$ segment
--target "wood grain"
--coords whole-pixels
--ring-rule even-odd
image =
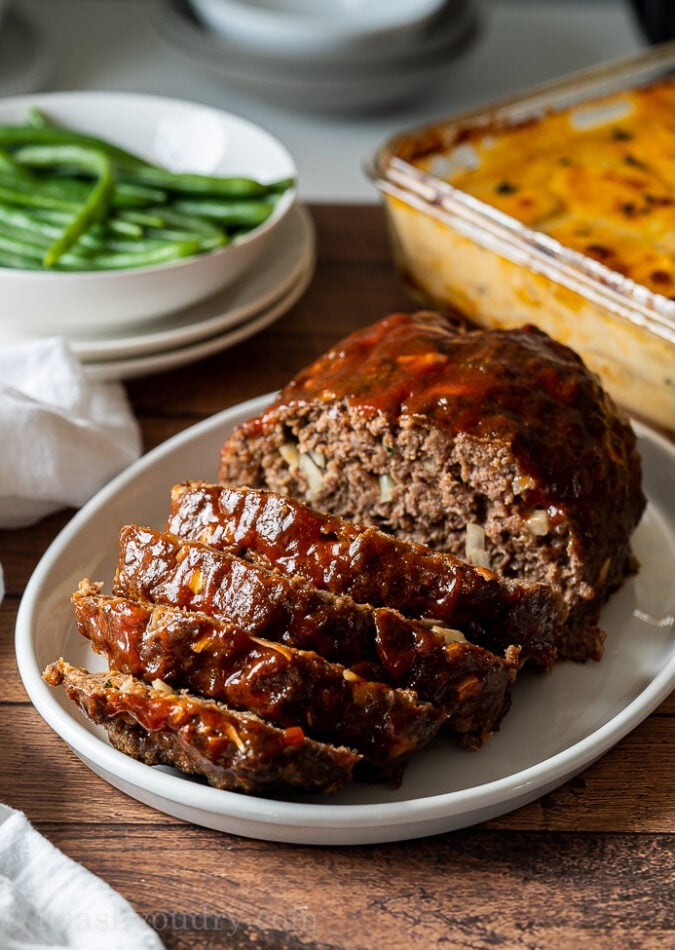
[[[675,944],[673,905],[675,817],[672,758],[675,732],[675,694],[611,751],[576,778],[530,805],[474,828],[422,840],[370,847],[310,848],[253,841],[192,826],[159,813],[109,786],[87,769],[41,719],[26,697],[13,654],[13,629],[20,596],[41,554],[73,513],[65,510],[24,531],[0,531],[0,557],[8,593],[0,608],[0,800],[21,809],[51,841],[117,888],[156,929],[169,950],[213,948],[402,948],[419,947],[478,948],[661,948]],[[187,368],[130,382],[126,387],[148,449],[203,417],[283,384],[292,373],[347,332],[386,313],[410,307],[393,270],[380,209],[349,206],[313,207],[320,254],[315,279],[301,302],[277,324],[234,349]],[[96,947],[105,921],[83,920]]]

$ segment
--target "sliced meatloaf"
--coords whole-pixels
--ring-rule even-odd
[[[350,597],[319,590],[299,575],[291,578],[198,542],[183,541],[170,534],[129,525],[122,530],[113,589],[118,596],[199,611],[254,635],[303,650],[312,650],[332,662],[341,663],[369,679],[415,691],[423,701],[432,702],[445,712],[448,726],[468,745],[479,745],[493,732],[510,705],[509,688],[518,665],[518,650],[509,647],[504,658],[466,640],[454,630],[434,628],[405,617],[396,610],[355,603]]]
[[[378,777],[398,781],[411,754],[433,738],[444,718],[442,711],[427,703],[419,702],[415,693],[367,680],[343,666],[326,661],[316,654],[255,637],[203,614],[100,594],[101,585],[83,581],[72,599],[79,632],[90,641],[96,651],[105,655],[112,669],[152,682],[158,678],[175,689],[184,688],[223,702],[236,709],[247,710],[280,727],[300,726],[308,736],[356,749],[377,771]]]
[[[307,738],[300,727],[281,729],[267,723],[251,713],[235,711],[220,703],[184,692],[175,692],[163,684],[150,685],[129,675],[113,671],[92,674],[61,660],[46,667],[42,677],[52,686],[63,685],[68,696],[91,721],[106,728],[111,743],[116,749],[150,765],[170,765],[185,773],[203,775],[211,785],[221,789],[265,795],[292,788],[317,792],[333,792],[348,782],[361,756],[349,749],[332,746]]]
[[[357,526],[336,516],[313,510],[295,499],[274,492],[199,482],[186,482],[173,487],[167,530],[181,537],[206,543],[289,575],[299,574],[321,589],[348,595],[357,602],[394,608],[409,617],[433,621],[462,631],[466,638],[501,654],[511,643],[520,647],[520,660],[533,659],[543,667],[554,662],[562,629],[563,608],[560,597],[544,584],[525,587],[511,580],[502,580],[487,569],[369,527]]]
[[[462,331],[438,313],[396,314],[351,335],[298,374],[264,413],[240,425],[222,446],[220,478],[225,484],[267,488],[299,498],[314,507],[461,556],[468,550],[502,576],[551,586],[563,595],[568,612],[559,655],[578,660],[600,657],[603,637],[597,626],[603,601],[633,567],[629,540],[645,506],[635,436],[628,421],[573,351],[534,328]]]

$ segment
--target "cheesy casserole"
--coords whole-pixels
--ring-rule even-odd
[[[475,127],[460,132],[452,153],[419,157],[414,164],[521,221],[524,225],[547,232],[565,245],[579,251],[660,294],[675,299],[675,82],[664,81],[510,126],[493,130]]]

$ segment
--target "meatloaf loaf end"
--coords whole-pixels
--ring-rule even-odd
[[[634,566],[629,541],[644,509],[640,462],[632,427],[575,352],[535,328],[463,331],[438,313],[422,312],[414,314],[398,313],[351,335],[299,373],[265,412],[237,427],[221,448],[220,479],[224,484],[266,488],[299,498],[311,506],[461,556],[468,551],[503,577],[549,585],[564,596],[567,615],[558,649],[559,657],[580,660],[600,657],[604,638],[597,625],[604,600]]]
[[[202,775],[213,786],[227,790],[266,795],[291,788],[315,792],[334,792],[348,782],[360,756],[350,749],[329,745],[307,738],[300,726],[283,729],[270,725],[251,713],[234,711],[221,703],[183,691],[175,692],[163,684],[150,685],[129,675],[113,671],[90,673],[61,660],[46,667],[42,678],[51,686],[63,685],[68,696],[91,721],[106,728],[111,744],[118,750],[150,765],[170,765],[185,773]]]

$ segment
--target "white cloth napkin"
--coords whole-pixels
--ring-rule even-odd
[[[0,528],[23,527],[64,506],[79,507],[112,477],[137,458],[141,450],[139,428],[130,410],[123,387],[116,383],[93,383],[88,380],[79,361],[63,339],[56,337],[0,348],[0,443],[2,450],[0,461]]]
[[[23,527],[64,506],[80,506],[114,475],[137,458],[141,450],[140,433],[121,385],[89,383],[79,362],[62,339],[52,338],[0,349],[0,528]],[[63,854],[33,828],[22,813],[0,803],[0,947],[4,950],[30,950],[103,947],[110,950],[161,950],[161,940],[121,896],[100,879]],[[0,602],[5,592],[0,564]]]
[[[135,912],[123,897],[81,865],[66,856],[33,828],[21,812],[0,804],[0,946],[5,950],[61,950],[67,948],[118,950],[161,950],[163,945],[156,933]]]

